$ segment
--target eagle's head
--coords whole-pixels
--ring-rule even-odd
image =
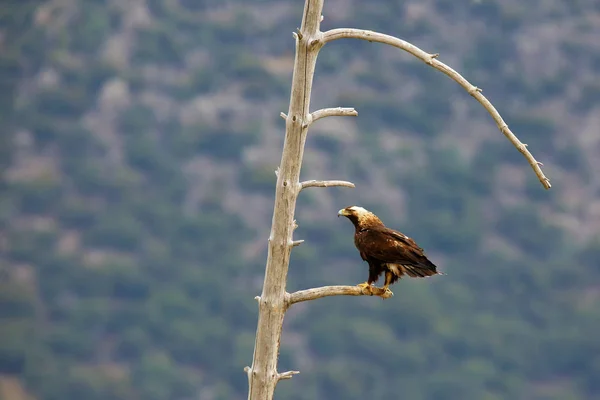
[[[363,227],[369,225],[383,225],[382,221],[374,214],[362,207],[358,206],[349,206],[338,211],[338,216],[344,216],[348,218],[357,227]]]

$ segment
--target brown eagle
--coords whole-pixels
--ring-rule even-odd
[[[368,280],[357,286],[371,290],[373,283],[377,281],[380,275],[385,272],[384,292],[389,292],[389,285],[394,283],[404,275],[411,277],[426,277],[438,274],[436,265],[429,261],[420,247],[410,238],[400,232],[387,228],[375,214],[359,206],[350,206],[338,211],[338,216],[346,216],[355,225],[354,243],[360,253],[361,258],[369,264],[369,273]]]

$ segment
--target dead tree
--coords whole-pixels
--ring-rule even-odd
[[[356,116],[357,112],[352,108],[329,108],[310,112],[311,91],[316,62],[319,51],[326,43],[343,38],[359,39],[387,44],[408,52],[430,66],[444,73],[458,83],[489,112],[500,130],[525,157],[544,187],[548,189],[552,186],[539,167],[543,164],[536,161],[527,148],[512,132],[494,107],[482,93],[481,89],[471,84],[456,71],[438,60],[438,54],[428,53],[409,43],[395,37],[371,31],[345,28],[321,32],[320,25],[324,0],[306,0],[301,27],[293,34],[296,42],[296,51],[289,109],[287,114],[281,113],[286,122],[286,132],[281,161],[277,172],[276,193],[271,231],[268,240],[268,254],[262,294],[256,298],[259,304],[259,315],[252,366],[245,368],[249,384],[248,400],[272,400],[276,384],[283,379],[289,379],[300,371],[277,372],[277,364],[283,321],[286,310],[295,303],[328,296],[343,295],[357,296],[371,294],[356,286],[330,286],[299,291],[291,294],[286,292],[286,283],[291,250],[304,241],[293,239],[293,232],[297,226],[294,216],[297,197],[302,190],[311,187],[329,187],[334,186],[355,187],[350,181],[299,181],[305,143],[310,125],[319,119],[331,116]],[[374,291],[374,296],[389,297],[382,291]]]

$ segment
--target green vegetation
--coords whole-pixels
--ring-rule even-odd
[[[0,390],[5,377],[16,378],[33,399],[128,400],[201,399],[232,400],[245,398],[247,381],[242,368],[251,362],[257,314],[253,297],[260,293],[277,164],[284,123],[276,117],[287,105],[293,42],[290,34],[301,18],[301,2],[287,5],[270,0],[243,2],[146,0],[146,11],[103,0],[79,0],[63,5],[33,0],[8,3],[0,13],[2,48],[0,55],[0,249]],[[320,56],[313,102],[318,106],[355,106],[361,117],[323,132],[319,121],[308,141],[306,179],[335,178],[353,180],[358,189],[327,189],[326,193],[303,192],[299,200],[297,237],[307,241],[293,251],[288,290],[321,285],[362,283],[368,270],[352,245],[352,228],[334,217],[338,208],[357,202],[381,215],[388,224],[414,237],[447,275],[426,280],[401,281],[393,287],[396,296],[384,302],[373,298],[330,298],[292,308],[285,323],[279,369],[300,369],[302,374],[278,385],[276,397],[296,400],[385,398],[430,399],[586,399],[599,397],[600,240],[587,205],[597,191],[592,180],[596,160],[579,140],[565,139],[566,127],[590,119],[600,100],[598,84],[585,81],[600,65],[582,31],[597,39],[597,27],[586,19],[596,5],[590,0],[568,7],[551,0],[545,9],[528,10],[518,1],[461,2],[436,0],[422,15],[401,1],[353,2],[347,17],[325,15],[324,27],[357,26],[399,35],[460,64],[453,65],[485,90],[512,128],[550,170],[554,188],[544,192],[520,154],[495,130],[492,120],[455,85],[417,61],[371,43],[328,44]],[[542,71],[529,65],[537,55],[522,55],[515,44],[524,36],[549,40],[532,28],[569,20],[577,29],[557,36],[554,51],[576,61]],[[385,142],[391,134],[401,142]]]

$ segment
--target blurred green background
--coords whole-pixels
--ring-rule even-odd
[[[120,400],[244,400],[248,384],[242,368],[251,363],[257,317],[255,297],[261,290],[273,204],[275,176],[285,130],[278,112],[287,110],[294,52],[292,33],[301,22],[303,0],[17,0],[2,2],[0,18],[0,400]],[[554,186],[545,192],[524,159],[501,134],[485,110],[451,80],[408,55],[381,45],[347,40],[325,45],[319,57],[311,107],[357,107],[359,118],[331,118],[317,122],[309,133],[302,179],[341,179],[355,181],[357,189],[311,189],[300,194],[296,238],[307,241],[292,252],[288,291],[329,284],[354,284],[364,281],[368,271],[352,244],[352,224],[335,216],[338,209],[357,203],[377,213],[388,225],[413,236],[446,275],[424,280],[402,280],[394,286],[394,298],[329,298],[294,306],[286,316],[279,370],[298,369],[303,373],[277,386],[276,398],[293,400],[326,399],[500,399],[567,400],[600,398],[600,68],[600,6],[596,0],[464,0],[326,0],[322,28],[359,27],[399,36],[440,57],[481,88],[544,167]]]

